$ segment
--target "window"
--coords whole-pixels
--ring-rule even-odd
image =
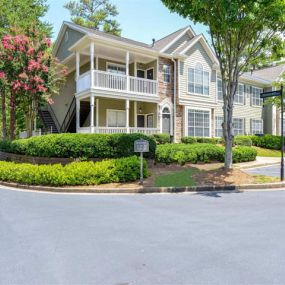
[[[219,79],[217,81],[217,98],[219,101],[223,101],[223,94],[222,85],[222,81],[223,80]]]
[[[240,104],[244,104],[244,85],[242,84],[238,84],[237,92],[236,92],[234,100],[234,103]]]
[[[215,119],[215,137],[222,137],[223,135],[222,122],[223,124],[223,117],[221,116],[216,116]]]
[[[210,135],[210,112],[208,111],[198,110],[194,110],[190,109],[189,111],[188,109],[188,136],[201,137],[209,137]]]
[[[169,83],[171,81],[170,66],[168,65],[163,65],[162,71],[163,77],[163,81]]]
[[[125,75],[126,73],[126,67],[123,65],[111,63],[107,63],[107,72],[115,73]]]
[[[244,119],[242,118],[233,118],[233,129],[234,135],[243,135],[244,133]]]
[[[262,90],[262,89],[254,87],[252,87],[252,105],[255,106],[262,106],[263,102],[263,99],[260,98],[260,94]]]
[[[125,111],[121,110],[107,110],[107,123],[108,127],[125,127],[126,125],[126,115]]]
[[[263,120],[259,119],[252,119],[251,122],[251,133],[254,134],[263,134]]]
[[[205,71],[203,71],[203,66],[199,63],[197,63],[194,70],[194,68],[189,68],[188,71],[188,92],[190,93],[194,93],[204,95],[209,95],[209,72]]]

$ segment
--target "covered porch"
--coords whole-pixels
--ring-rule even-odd
[[[92,96],[76,100],[76,127],[78,133],[95,133],[104,134],[127,133],[143,133],[149,135],[155,134],[160,132],[160,128],[158,126],[158,118],[159,110],[158,103],[154,102],[144,102],[127,99],[114,99],[106,97],[99,97]],[[88,113],[82,107],[87,105],[90,104],[90,109]],[[85,112],[85,116],[81,113],[81,109]]]

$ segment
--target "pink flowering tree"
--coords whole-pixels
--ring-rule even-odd
[[[25,115],[26,128],[30,136],[32,134],[34,118],[36,118],[39,106],[42,102],[52,103],[51,96],[58,93],[60,86],[65,82],[66,69],[52,56],[51,49],[51,43],[50,39],[37,36],[34,33],[31,37],[24,35],[18,35],[14,36],[8,35],[4,36],[1,41],[0,52],[0,80],[4,90],[9,90],[10,130],[10,139],[14,139],[16,134],[16,112],[17,108],[21,108]]]

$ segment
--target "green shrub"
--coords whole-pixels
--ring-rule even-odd
[[[169,144],[161,145],[157,146],[156,157],[156,162],[162,162],[167,164],[177,162],[182,165],[187,162],[192,163],[203,162],[218,161],[222,161],[224,156],[224,152],[222,147],[216,145],[210,144],[199,144]]]
[[[250,137],[248,136],[236,136],[234,139],[234,143],[235,145],[246,146],[252,146],[252,141]]]
[[[187,137],[182,137],[181,140],[182,143],[187,144],[192,144],[197,143],[197,139],[195,137],[185,136]]]
[[[280,136],[276,136],[267,134],[263,136],[250,136],[254,146],[262,147],[263,148],[279,150],[281,149],[281,138]]]
[[[169,134],[154,134],[153,137],[157,144],[164,144],[169,143],[171,142],[171,138]]]
[[[32,156],[45,157],[85,158],[113,158],[126,157],[134,155],[134,141],[141,138],[149,140],[150,152],[145,154],[145,157],[154,158],[155,154],[156,144],[154,139],[148,136],[141,134],[115,134],[111,135],[95,134],[54,134],[17,140],[10,142],[0,143],[0,150]]]
[[[53,186],[76,185],[97,185],[105,183],[125,182],[138,180],[140,176],[140,159],[136,156],[131,156],[133,157],[106,160],[99,162],[76,162],[63,166],[59,164],[57,165],[43,165],[21,164],[10,162],[0,162],[0,181],[5,181],[33,185],[49,185]],[[147,164],[144,160],[144,177],[148,176]]]
[[[187,144],[201,143],[216,144],[221,143],[221,138],[215,138],[199,137],[194,137],[188,136],[186,137],[182,137],[181,142]]]
[[[233,149],[233,163],[244,162],[250,161],[254,161],[256,159],[257,153],[256,149],[246,146],[238,146],[234,148]]]
[[[156,162],[166,163],[167,164],[174,163],[178,163],[182,165],[186,163],[195,163],[200,162],[207,163],[217,161],[223,162],[225,155],[225,151],[224,147],[216,145],[211,144],[199,143],[194,144],[169,144],[161,145],[157,146],[156,157]],[[244,146],[239,146],[233,149],[233,162],[239,162],[252,161],[256,159],[257,153],[255,149],[250,147]]]

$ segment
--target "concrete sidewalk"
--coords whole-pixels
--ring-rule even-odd
[[[255,161],[239,163],[234,164],[234,167],[241,169],[252,168],[264,166],[274,165],[275,164],[279,164],[281,159],[282,158],[276,157],[261,157],[257,156]]]

